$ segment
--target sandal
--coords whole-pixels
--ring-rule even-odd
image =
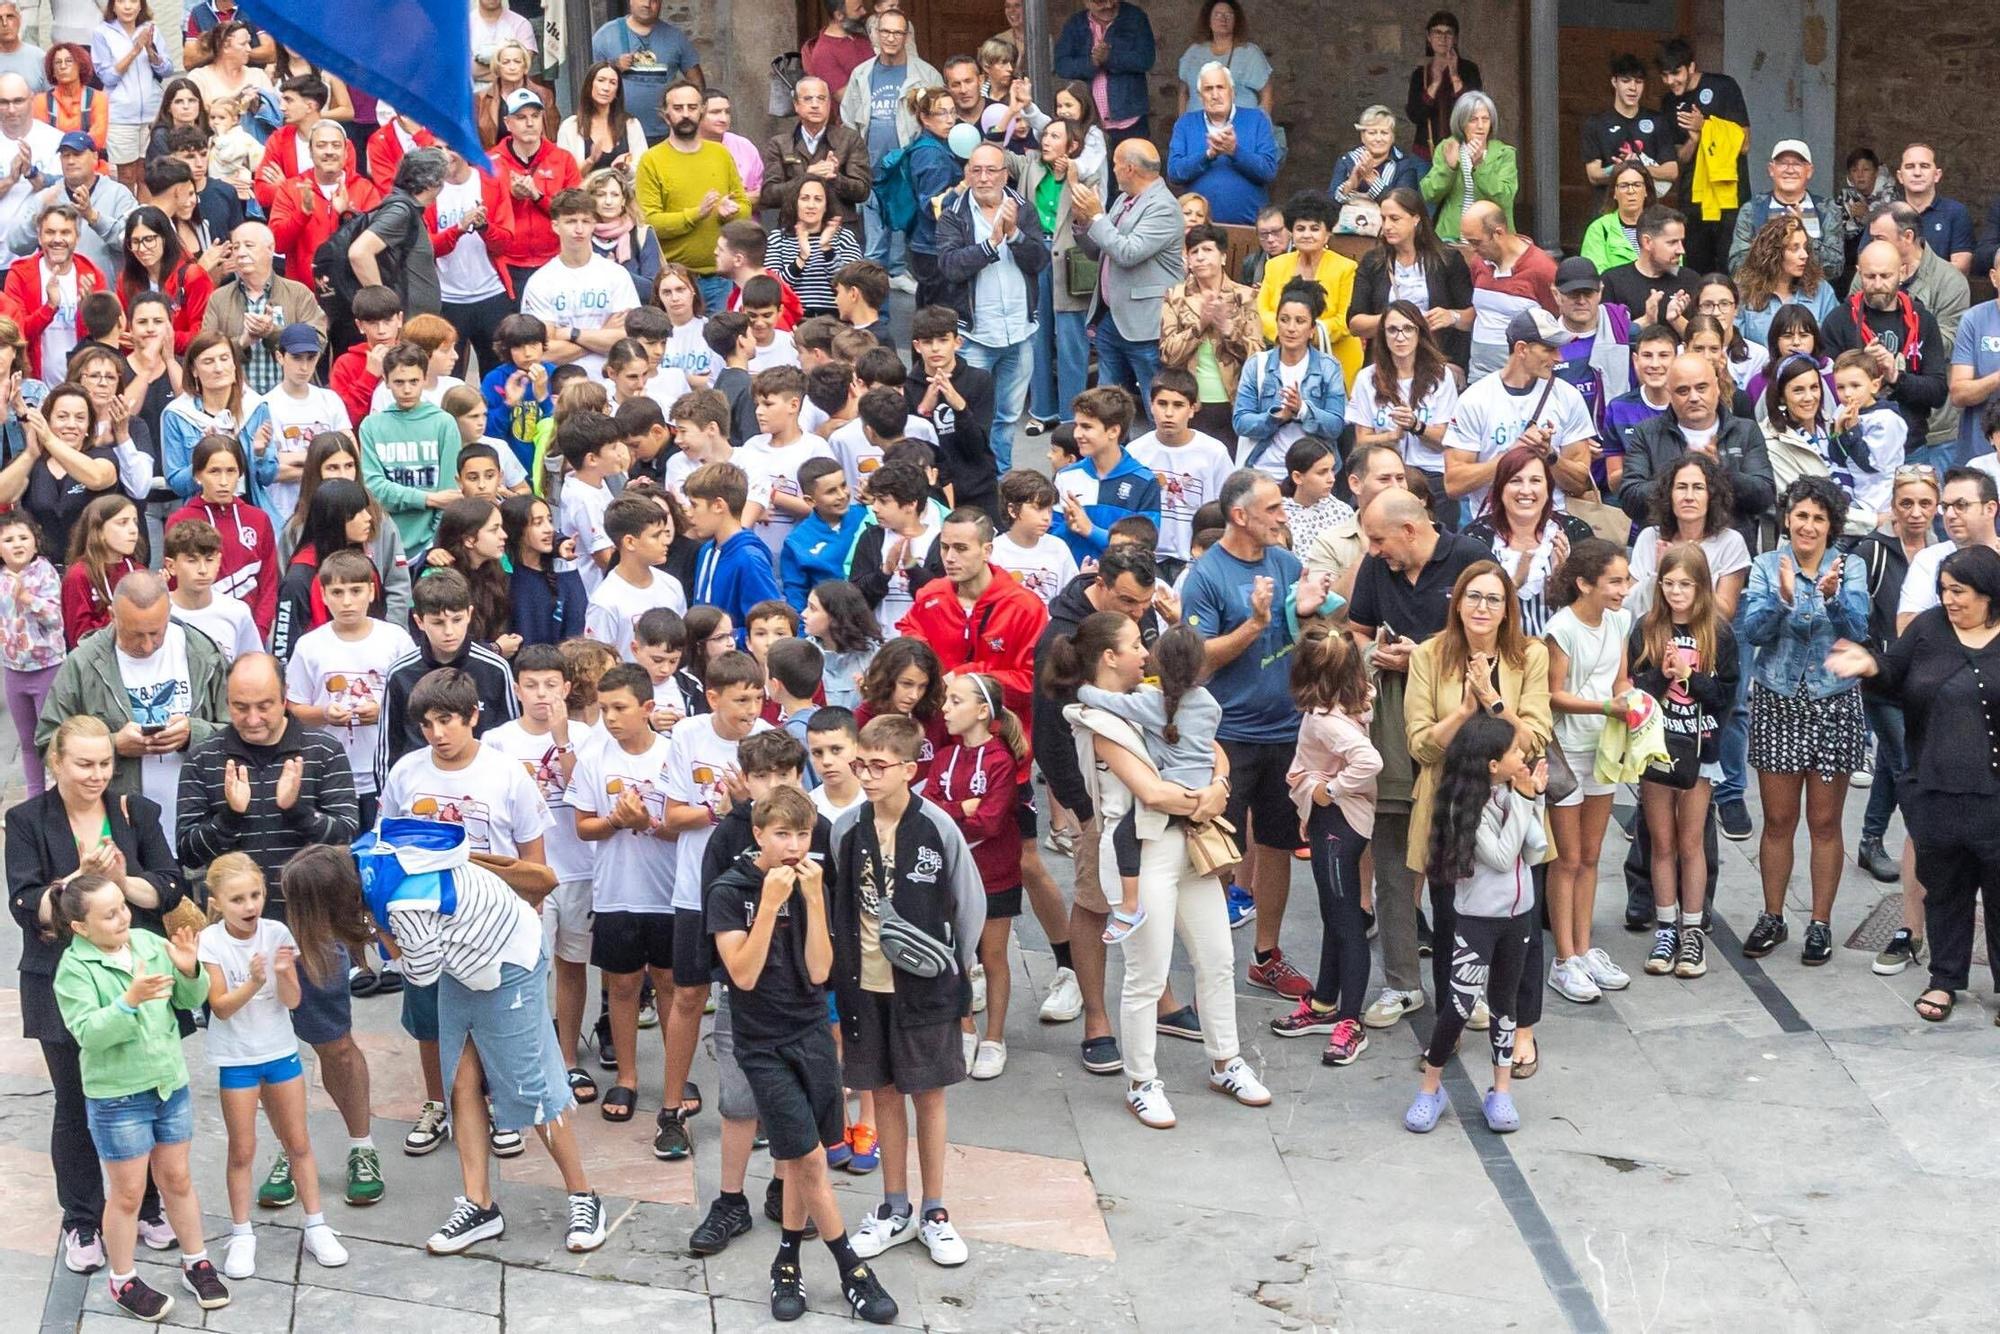
[[[1141,905],[1133,914],[1128,915],[1119,909],[1113,909],[1108,923],[1101,936],[1103,943],[1110,945],[1122,944],[1127,938],[1143,924],[1147,916],[1146,910]]]
[[[568,1085],[575,1101],[579,1104],[588,1104],[597,1100],[599,1093],[598,1087],[593,1079],[580,1067],[570,1067],[567,1073]]]
[[[600,1110],[604,1119],[616,1123],[625,1123],[632,1121],[636,1107],[636,1090],[617,1085],[605,1093]]]
[[[701,1088],[690,1079],[684,1083],[681,1104],[681,1115],[685,1118],[699,1114],[704,1105]]]
[[[1941,1022],[1948,1018],[1955,1007],[1956,994],[1941,988],[1929,988],[1914,1002],[1914,1007],[1919,1017],[1929,1022]],[[1945,1001],[1939,1002],[1929,998],[1934,995],[1941,995],[1945,997]]]

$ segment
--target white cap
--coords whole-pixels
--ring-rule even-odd
[[[1813,164],[1813,157],[1810,149],[1804,141],[1797,139],[1785,139],[1777,142],[1772,148],[1769,160],[1773,161],[1788,152],[1797,155],[1809,166]]]

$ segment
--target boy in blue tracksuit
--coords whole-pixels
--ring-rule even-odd
[[[1058,471],[1054,479],[1061,501],[1053,517],[1051,533],[1065,541],[1079,563],[1103,555],[1112,524],[1131,515],[1142,515],[1158,526],[1161,516],[1160,488],[1155,474],[1125,451],[1123,443],[1135,415],[1135,405],[1128,391],[1116,386],[1098,386],[1079,394],[1073,403],[1075,442],[1082,458]]]
[[[741,519],[748,497],[748,475],[734,463],[705,464],[687,476],[685,484],[689,533],[701,540],[690,604],[713,605],[728,615],[739,647],[744,644],[747,610],[759,602],[782,597],[768,547],[756,534],[744,528]]]
[[[809,593],[820,582],[845,578],[849,557],[855,541],[869,516],[865,507],[854,507],[843,466],[833,458],[812,458],[800,466],[798,477],[801,493],[813,504],[812,512],[799,522],[788,536],[780,554],[780,570],[786,601],[802,613]]]

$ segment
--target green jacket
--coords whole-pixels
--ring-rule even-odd
[[[38,719],[35,734],[36,749],[45,751],[62,721],[83,713],[100,717],[114,733],[132,721],[128,697],[120,678],[116,655],[115,626],[107,626],[86,636],[62,663]],[[227,666],[217,645],[194,627],[185,627],[191,692],[190,736],[184,754],[193,751],[227,722],[226,687]],[[142,794],[142,758],[118,756],[106,795]]]
[[[1598,217],[1587,228],[1582,238],[1579,250],[1581,256],[1592,261],[1596,266],[1600,275],[1617,266],[1636,261],[1637,251],[1625,234],[1623,226],[1615,210]]]
[[[426,506],[428,494],[455,487],[456,463],[461,441],[458,425],[436,405],[420,402],[408,411],[393,407],[368,414],[360,425],[361,479],[369,493],[389,513],[408,553],[427,549],[435,533],[439,511]]]
[[[1489,139],[1487,154],[1473,171],[1475,198],[1494,202],[1501,210],[1511,230],[1514,226],[1514,204],[1519,184],[1515,149],[1510,145]],[[1436,232],[1445,242],[1457,242],[1461,237],[1460,218],[1463,202],[1462,179],[1458,170],[1448,165],[1440,145],[1429,171],[1420,182],[1421,192],[1426,201],[1437,209]]]
[[[163,937],[135,928],[128,937],[135,963],[143,963],[148,973],[174,975],[174,985],[169,999],[150,1001],[129,1012],[120,1002],[134,975],[112,963],[100,949],[80,936],[71,941],[58,965],[54,981],[56,997],[65,1024],[80,1046],[83,1087],[87,1097],[99,1099],[119,1098],[150,1090],[164,1099],[190,1081],[174,1009],[193,1009],[206,1000],[210,986],[205,968],[190,977],[177,973]]]

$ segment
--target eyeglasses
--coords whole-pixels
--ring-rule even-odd
[[[856,777],[865,780],[887,776],[910,762],[902,761],[876,761],[856,758],[849,766]]]
[[[1717,300],[1708,300],[1700,302],[1697,307],[1698,313],[1715,314],[1734,309],[1738,304],[1734,299],[1725,298]]]
[[[1968,500],[1962,499],[1943,502],[1940,507],[1944,511],[1952,513],[1961,513],[1984,507],[1993,503],[1977,499]]]
[[[1413,338],[1418,334],[1415,326],[1388,326],[1384,325],[1384,336],[1393,339],[1402,339]]]
[[[710,647],[734,645],[735,639],[733,631],[717,632],[706,638],[703,642]]]
[[[1492,609],[1499,609],[1505,606],[1507,596],[1476,592],[1468,592],[1464,597],[1463,601],[1467,604]]]

